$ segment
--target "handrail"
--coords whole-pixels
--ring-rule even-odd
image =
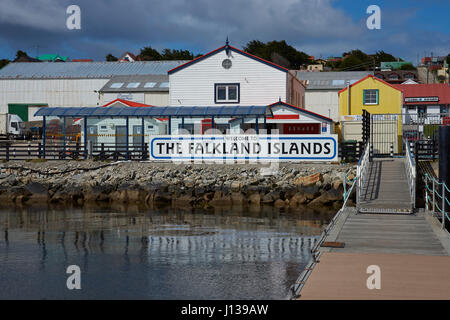
[[[359,208],[362,197],[362,190],[366,181],[367,177],[367,173],[369,166],[370,158],[370,154],[371,142],[367,143],[363,154],[359,160],[357,170],[358,183],[357,186],[357,193],[356,197],[357,203],[357,207]]]
[[[425,175],[425,190],[426,192],[425,197],[426,209],[430,210],[430,205],[432,210],[433,215],[436,213],[440,213],[441,217],[442,229],[445,229],[445,221],[446,219],[450,221],[450,218],[448,214],[445,210],[446,202],[450,207],[450,200],[446,197],[445,190],[450,194],[450,190],[448,186],[444,182],[440,182],[435,178],[429,176],[427,172]],[[442,186],[442,196],[439,192],[439,188],[436,188],[436,184],[438,186]],[[440,207],[436,199],[436,195],[442,201]],[[432,190],[429,185],[428,181],[432,182]],[[431,196],[428,194],[431,193]]]
[[[410,148],[409,142],[405,139],[404,142],[406,145],[406,151],[405,164],[408,183],[409,191],[413,210],[415,206],[416,192],[416,164]]]

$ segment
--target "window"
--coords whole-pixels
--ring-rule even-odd
[[[18,128],[17,122],[11,122],[11,127],[17,130]]]
[[[144,87],[147,88],[151,88],[155,87],[156,83],[157,82],[149,82],[145,83]]]
[[[408,73],[404,75],[404,78],[407,79],[414,79],[415,78],[414,74]]]
[[[423,114],[427,113],[427,106],[418,106],[418,112],[419,114]]]
[[[399,78],[398,74],[392,73],[394,74],[390,74],[389,76],[389,80],[398,80]]]
[[[366,105],[374,105],[378,104],[378,96],[379,94],[378,89],[366,89],[368,90],[363,90],[363,104]]]
[[[151,130],[155,127],[153,125],[149,125],[148,124],[147,129]]]
[[[129,88],[135,88],[139,87],[140,83],[138,82],[130,82],[132,83],[128,83],[126,87]]]
[[[238,84],[215,84],[215,103],[239,103],[240,97],[240,85]]]
[[[117,89],[122,87],[124,83],[114,83],[112,84],[111,84],[110,88],[117,88]]]
[[[102,130],[107,130],[107,126],[105,125],[103,125],[99,128]]]
[[[160,84],[160,88],[169,88],[169,82],[163,82]]]

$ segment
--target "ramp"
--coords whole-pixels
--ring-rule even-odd
[[[368,165],[367,176],[362,186],[359,206],[358,211],[364,213],[399,213],[408,214],[413,212],[414,206],[409,189],[408,180],[404,159],[400,158],[391,158],[387,159],[374,159]]]

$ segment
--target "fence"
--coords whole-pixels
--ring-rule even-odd
[[[445,222],[450,219],[448,213],[446,209],[450,207],[450,201],[447,196],[448,193],[450,196],[450,190],[445,183],[439,181],[435,178],[425,174],[425,184],[426,190],[425,197],[426,209],[430,210],[431,208],[431,213],[435,216],[440,215],[443,230],[445,227]]]
[[[406,143],[413,143],[417,145],[417,151],[419,159],[434,159],[438,157],[438,128],[444,124],[449,115],[445,113],[403,113],[401,114],[372,114],[370,118],[370,141],[373,147],[375,157],[380,156],[384,156],[401,155],[406,154]]]
[[[148,144],[132,144],[127,147],[126,144],[97,144],[89,142],[86,146],[79,143],[70,143],[65,145],[58,143],[47,144],[44,148],[42,143],[33,143],[4,143],[0,144],[0,160],[31,160],[35,159],[62,160],[72,159],[74,160],[91,158],[101,160],[148,160],[149,156],[148,151]]]
[[[342,141],[339,145],[339,156],[343,161],[348,162],[354,162],[361,157],[362,154],[364,150],[364,143],[360,141],[358,142],[355,140],[349,140],[345,141]]]

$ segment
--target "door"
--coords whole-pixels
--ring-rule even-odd
[[[115,126],[115,138],[116,146],[117,150],[124,151],[126,151],[127,136],[126,135],[126,126]]]
[[[142,143],[142,126],[140,125],[134,125],[133,128],[133,146],[136,147],[141,147]]]
[[[93,147],[97,145],[98,139],[98,127],[96,126],[87,126],[87,142],[91,141]]]

